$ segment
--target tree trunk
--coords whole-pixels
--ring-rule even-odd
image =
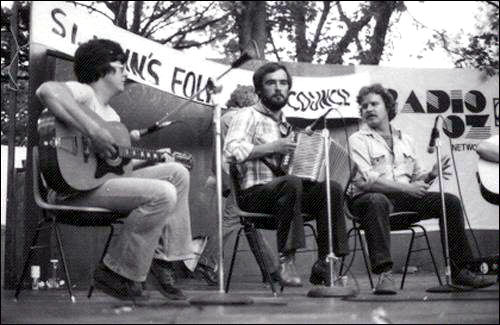
[[[295,35],[296,57],[298,62],[312,62],[313,57],[310,51],[307,40],[306,33],[306,24],[305,13],[307,4],[303,1],[295,1],[291,3],[290,2],[289,6],[295,29]]]
[[[236,21],[238,28],[239,46],[242,51],[247,47],[251,40],[256,41],[260,57],[264,59],[264,52],[267,38],[266,31],[266,22],[267,18],[266,5],[266,1],[242,1],[242,5],[241,12],[236,14]]]
[[[376,8],[377,8],[375,16],[376,23],[374,29],[372,37],[370,43],[370,51],[366,53],[365,57],[361,60],[361,64],[378,65],[381,59],[385,45],[385,39],[389,26],[391,16],[395,9],[394,1],[386,1],[377,3]]]
[[[135,1],[134,3],[133,22],[130,30],[134,33],[139,34],[140,29],[140,25],[143,8],[144,1]]]
[[[124,1],[119,3],[119,8],[117,13],[115,17],[115,21],[117,26],[122,28],[127,29],[127,16],[128,2]]]

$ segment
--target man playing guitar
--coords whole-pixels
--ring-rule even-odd
[[[493,204],[498,205],[499,203],[499,135],[495,135],[480,143],[477,148],[477,152],[479,156],[478,167],[478,171],[477,175],[479,180],[481,193],[484,199]]]
[[[95,285],[106,293],[123,300],[132,300],[148,298],[143,294],[140,282],[145,281],[149,271],[163,296],[172,299],[186,299],[182,291],[174,287],[172,261],[195,259],[195,243],[192,238],[188,200],[189,186],[189,173],[184,166],[176,162],[165,152],[164,157],[167,162],[139,169],[141,163],[136,164],[128,176],[108,178],[102,185],[88,191],[79,191],[75,193],[56,193],[56,201],[69,205],[86,205],[106,208],[115,211],[128,214],[120,230],[111,240],[109,249],[101,264],[97,266],[94,275]],[[49,81],[39,87],[36,94],[58,121],[62,122],[69,128],[76,130],[89,139],[91,150],[99,157],[103,159],[116,157],[118,153],[118,139],[107,129],[108,123],[120,122],[120,118],[109,103],[112,98],[123,91],[126,78],[124,51],[118,43],[103,39],[93,39],[79,46],[75,54],[74,71],[78,81],[59,82]]]

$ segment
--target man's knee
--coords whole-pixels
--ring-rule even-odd
[[[391,203],[387,196],[381,193],[367,193],[360,198],[362,205],[365,209],[368,214],[374,214],[370,212],[378,212],[377,215],[384,215],[390,212]]]
[[[299,191],[302,189],[302,180],[299,178],[295,176],[289,175],[285,175],[287,176],[282,176],[280,179],[280,184],[284,190],[292,192]]]
[[[177,191],[174,185],[168,182],[161,182],[154,190],[152,202],[157,205],[163,205],[167,211],[167,212],[171,212],[174,208],[177,202]]]
[[[170,168],[175,176],[180,180],[183,182],[189,182],[190,178],[190,174],[188,169],[183,165],[179,163],[175,162],[173,162],[167,164],[167,168]]]
[[[445,193],[445,201],[447,205],[451,206],[460,207],[461,205],[460,199],[455,195],[450,193]]]

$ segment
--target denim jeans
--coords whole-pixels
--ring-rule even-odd
[[[385,194],[375,193],[365,193],[354,198],[350,203],[352,211],[359,219],[366,236],[372,269],[375,274],[391,270],[393,264],[390,252],[391,245],[390,234],[391,227],[399,227],[403,225],[409,225],[424,219],[439,218],[442,244],[444,240],[443,223],[440,192],[428,192],[422,197],[418,199],[404,193],[395,193]],[[453,195],[446,192],[445,200],[449,246],[450,250],[451,270],[453,274],[460,270],[473,258],[471,249],[465,233],[463,216],[459,199]],[[411,219],[389,218],[389,213],[407,211],[417,212],[417,216]]]
[[[191,224],[188,201],[189,183],[189,172],[181,164],[170,162],[136,170],[128,177],[110,179],[98,188],[64,200],[64,204],[101,207],[123,213],[129,213],[122,225],[118,226],[103,261],[111,270],[133,281],[145,281],[153,258],[169,261],[184,260],[194,258],[192,243]]]

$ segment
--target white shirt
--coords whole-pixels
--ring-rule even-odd
[[[64,83],[70,90],[73,96],[78,103],[83,105],[87,107],[93,111],[106,121],[120,121],[120,117],[116,112],[109,104],[104,106],[99,102],[93,89],[89,85],[77,82],[78,81],[68,81]]]

